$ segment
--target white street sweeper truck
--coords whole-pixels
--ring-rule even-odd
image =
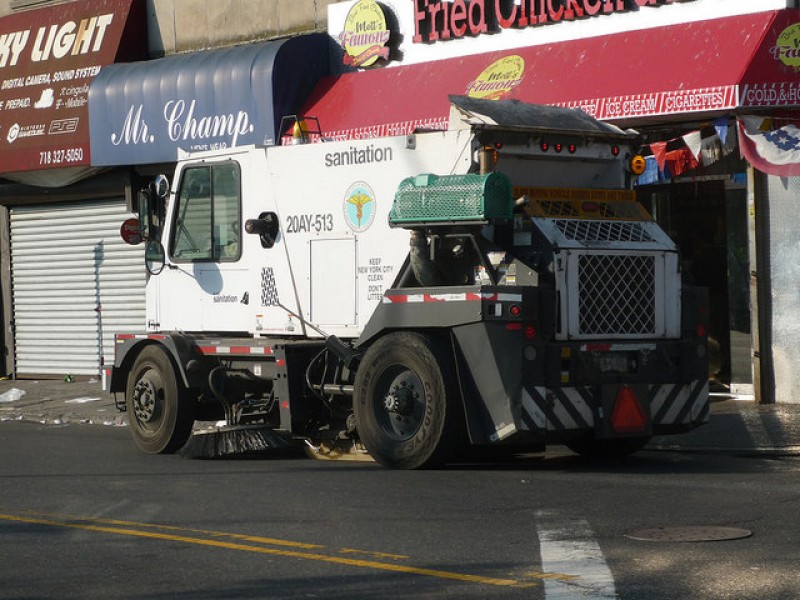
[[[140,221],[148,271],[146,323],[142,331],[117,334],[115,360],[106,384],[126,413],[135,443],[145,452],[210,457],[253,451],[297,441],[322,456],[362,450],[383,465],[396,468],[427,468],[493,447],[511,452],[540,450],[548,443],[562,443],[579,453],[625,454],[641,448],[652,435],[684,432],[708,421],[707,298],[705,291],[682,281],[677,246],[633,197],[632,180],[643,159],[635,155],[639,137],[570,109],[452,96],[449,129],[365,140],[329,141],[298,116],[297,132],[318,142],[188,155],[179,162],[171,182],[161,175],[140,194]],[[201,429],[194,423],[218,421],[217,426]]]

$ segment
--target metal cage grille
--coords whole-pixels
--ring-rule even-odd
[[[512,213],[512,201],[511,184],[507,177],[499,173],[454,175],[446,176],[424,175],[404,179],[398,187],[390,214],[390,223],[440,222],[473,220],[485,220],[491,218],[510,218]]]
[[[578,261],[579,297],[579,335],[652,335],[656,333],[656,314],[655,255],[602,255],[586,254],[580,256]]]
[[[636,242],[650,242],[654,240],[642,225],[642,223],[634,222],[604,221],[586,221],[566,219],[556,220],[556,226],[567,239],[584,242],[609,241]]]

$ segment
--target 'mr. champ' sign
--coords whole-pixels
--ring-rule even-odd
[[[633,11],[648,7],[654,7],[695,0],[412,0],[414,4],[414,43],[430,43],[496,32],[505,29],[516,29]]]
[[[110,66],[102,70],[93,82],[89,93],[90,137],[94,166],[149,164],[174,161],[181,151],[191,152],[223,149],[255,144],[270,145],[281,139],[278,130],[283,116],[297,113],[299,100],[307,97],[317,80],[328,73],[327,48],[330,42],[327,34],[311,34],[272,41],[177,55],[146,62]]]

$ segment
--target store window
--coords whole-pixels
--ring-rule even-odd
[[[174,218],[170,248],[170,256],[174,262],[233,262],[240,258],[241,219],[240,180],[239,166],[234,162],[190,167],[183,171]]]

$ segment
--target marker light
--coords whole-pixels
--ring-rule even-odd
[[[518,317],[520,316],[522,311],[520,306],[516,304],[514,304],[509,307],[509,314],[513,317]]]
[[[525,338],[528,339],[532,339],[536,338],[537,334],[537,331],[534,325],[527,325],[524,329],[523,333]]]
[[[556,143],[554,146],[554,150],[558,153],[562,152],[563,148],[563,145],[560,143]]]
[[[638,176],[643,174],[646,168],[646,161],[644,157],[640,155],[635,155],[630,159],[629,168],[630,171],[633,175]]]
[[[615,145],[611,147],[611,152],[614,157],[618,157],[620,153],[620,147],[617,145]]]
[[[296,145],[306,143],[308,139],[308,127],[306,123],[303,119],[296,120],[292,129],[292,144]]]
[[[568,150],[570,154],[574,154],[576,152],[577,148],[578,147],[574,144],[570,144],[568,147]]]
[[[546,141],[542,141],[540,144],[540,148],[542,152],[547,152],[549,149],[549,145]]]

